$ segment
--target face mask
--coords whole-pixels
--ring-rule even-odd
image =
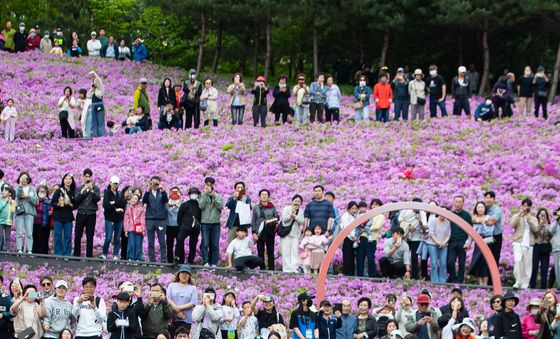
[[[44,36],[44,38],[49,39],[50,37],[48,34]]]
[[[57,32],[57,36],[59,37],[62,36],[62,32]]]
[[[38,197],[41,199],[42,199],[46,198],[46,194],[44,193],[38,193]]]
[[[26,27],[19,27],[20,32],[24,32],[25,28]]]
[[[381,83],[387,83],[387,79],[386,78],[382,78],[381,81]]]
[[[190,197],[189,198],[192,200],[197,200],[199,196],[198,194],[192,194],[188,196]]]
[[[285,88],[286,86],[285,82],[284,84],[280,83],[279,84],[280,89],[281,88]]]
[[[366,81],[363,81],[363,80],[359,82],[359,86],[361,87],[365,87],[366,85]]]
[[[32,36],[30,37],[35,37],[36,35],[35,31],[34,33],[33,31],[30,35]]]
[[[431,70],[430,73],[431,76],[436,76],[437,75],[437,71],[435,70]]]
[[[487,105],[491,105],[492,104],[492,100],[486,100],[485,103]]]
[[[196,78],[196,74],[191,74],[190,78],[191,80],[195,80]]]
[[[531,310],[531,314],[535,315],[540,311],[538,309],[534,308],[532,309]]]

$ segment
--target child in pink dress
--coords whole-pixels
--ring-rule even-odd
[[[319,224],[314,229],[314,235],[311,236],[305,247],[311,252],[310,259],[310,265],[311,273],[318,273],[325,256],[325,252],[328,247],[329,242],[329,238],[322,232],[322,228]]]
[[[308,244],[310,240],[312,235],[312,231],[308,228],[304,230],[304,236],[301,240],[299,248],[299,254],[302,267],[305,274],[311,273],[310,272],[310,253],[311,251],[307,249],[307,244]]]

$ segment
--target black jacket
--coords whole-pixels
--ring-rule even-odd
[[[26,38],[28,34],[26,32],[22,33],[19,30],[15,32],[14,39],[14,47],[16,52],[25,52],[26,50]]]
[[[138,299],[137,301],[127,307],[121,316],[117,310],[117,305],[118,304],[114,303],[112,308],[108,315],[107,320],[107,329],[110,334],[111,332],[110,339],[121,339],[121,327],[116,326],[116,319],[128,319],[129,323],[129,326],[124,328],[125,338],[141,338],[141,329],[140,324],[138,318],[144,315],[144,306],[141,299]]]
[[[181,107],[188,108],[196,108],[198,105],[200,101],[200,97],[202,93],[202,83],[198,82],[197,86],[193,88],[192,94],[192,98],[189,98],[189,94],[190,92],[189,88],[191,84],[189,80],[188,80],[184,82],[183,87],[182,89],[184,94],[183,95],[180,102]]]
[[[182,120],[180,118],[176,113],[172,112],[174,113],[171,115],[171,119],[169,122],[167,119],[167,115],[164,111],[164,113],[160,114],[158,127],[159,126],[160,129],[162,129],[180,128],[180,126],[176,124],[178,123]]]
[[[13,323],[10,319],[13,317],[10,312],[10,307],[14,304],[10,296],[0,291],[0,313],[2,314],[2,318],[0,318],[0,335],[5,334],[6,331],[13,334]]]
[[[323,317],[323,312],[319,311],[317,314],[317,327],[319,331],[319,338],[332,339],[336,339],[336,329],[342,328],[342,319],[332,316],[330,316],[328,320]]]
[[[172,103],[174,108],[177,106],[175,92],[171,84],[171,80],[167,77],[164,81],[165,83],[165,80],[170,80],[169,94],[163,84],[162,86],[161,86],[158,93],[158,101],[157,103],[158,107],[165,106],[167,102],[171,102]]]
[[[270,109],[271,112],[276,113],[286,113],[286,109],[290,107],[289,98],[291,95],[290,90],[287,86],[285,92],[281,92],[279,87],[277,84],[273,90],[273,96],[275,99]]]
[[[469,97],[470,95],[470,81],[468,76],[465,76],[464,80],[464,84],[462,87],[458,80],[457,76],[453,78],[451,88],[451,92],[453,97]]]
[[[177,217],[179,228],[183,230],[192,231],[193,215],[199,223],[201,219],[201,210],[199,207],[197,200],[189,200],[182,203],[179,209]]]
[[[76,208],[77,204],[75,197],[75,192],[76,191],[72,190],[67,193],[71,202],[74,207],[71,207],[65,204],[63,207],[59,206],[59,200],[61,196],[64,196],[60,188],[53,193],[51,200],[51,205],[53,208],[53,218],[55,221],[66,222],[72,222],[74,219],[73,210]]]
[[[376,337],[378,332],[378,328],[376,320],[372,315],[368,315],[368,317],[366,321],[366,329],[365,333],[367,333],[368,338],[374,338]],[[355,334],[359,334],[363,332],[358,330],[357,326],[356,329]]]
[[[469,312],[464,307],[459,313],[456,320],[457,320],[457,323],[461,323],[462,322],[464,318],[469,318]],[[442,314],[443,315],[447,314],[452,315],[452,311],[450,305],[448,304],[440,308],[440,310]]]
[[[124,220],[124,211],[126,207],[127,203],[122,193],[118,189],[115,195],[109,187],[104,191],[103,202],[104,214],[105,220],[113,222],[119,222]],[[116,212],[117,207],[123,209],[123,212]]]
[[[264,90],[264,88],[260,87],[255,87],[250,93],[254,94],[253,105],[267,105],[267,96],[269,91],[268,89]]]
[[[521,322],[518,314],[514,312],[504,312],[502,311],[496,315],[494,322],[494,329],[493,333],[494,337],[498,339],[502,337],[510,339],[522,339],[522,333]]]
[[[78,214],[91,215],[95,215],[98,208],[98,203],[101,199],[100,194],[100,190],[98,186],[94,185],[91,191],[87,190],[82,194],[81,192],[85,185],[80,185],[76,190],[76,202],[77,206]]]

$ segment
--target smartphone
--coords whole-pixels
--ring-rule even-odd
[[[160,293],[158,292],[150,292],[149,296],[150,298],[154,298],[155,299],[160,297]]]
[[[560,314],[560,303],[556,305],[556,311],[557,313],[555,314]]]
[[[95,301],[95,297],[93,296],[89,296],[89,302],[92,303]]]
[[[28,294],[28,298],[35,300],[38,299],[38,292],[29,292]]]
[[[215,299],[215,295],[212,293],[204,293],[203,295],[203,299],[208,298],[211,300],[214,300]]]
[[[239,193],[239,199],[240,199],[244,196],[246,195],[246,191],[244,188],[240,190]]]
[[[333,307],[333,312],[339,311],[342,312],[342,303],[335,303]]]

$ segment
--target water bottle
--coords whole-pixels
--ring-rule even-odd
[[[227,339],[235,339],[235,329],[230,329],[228,330]]]

